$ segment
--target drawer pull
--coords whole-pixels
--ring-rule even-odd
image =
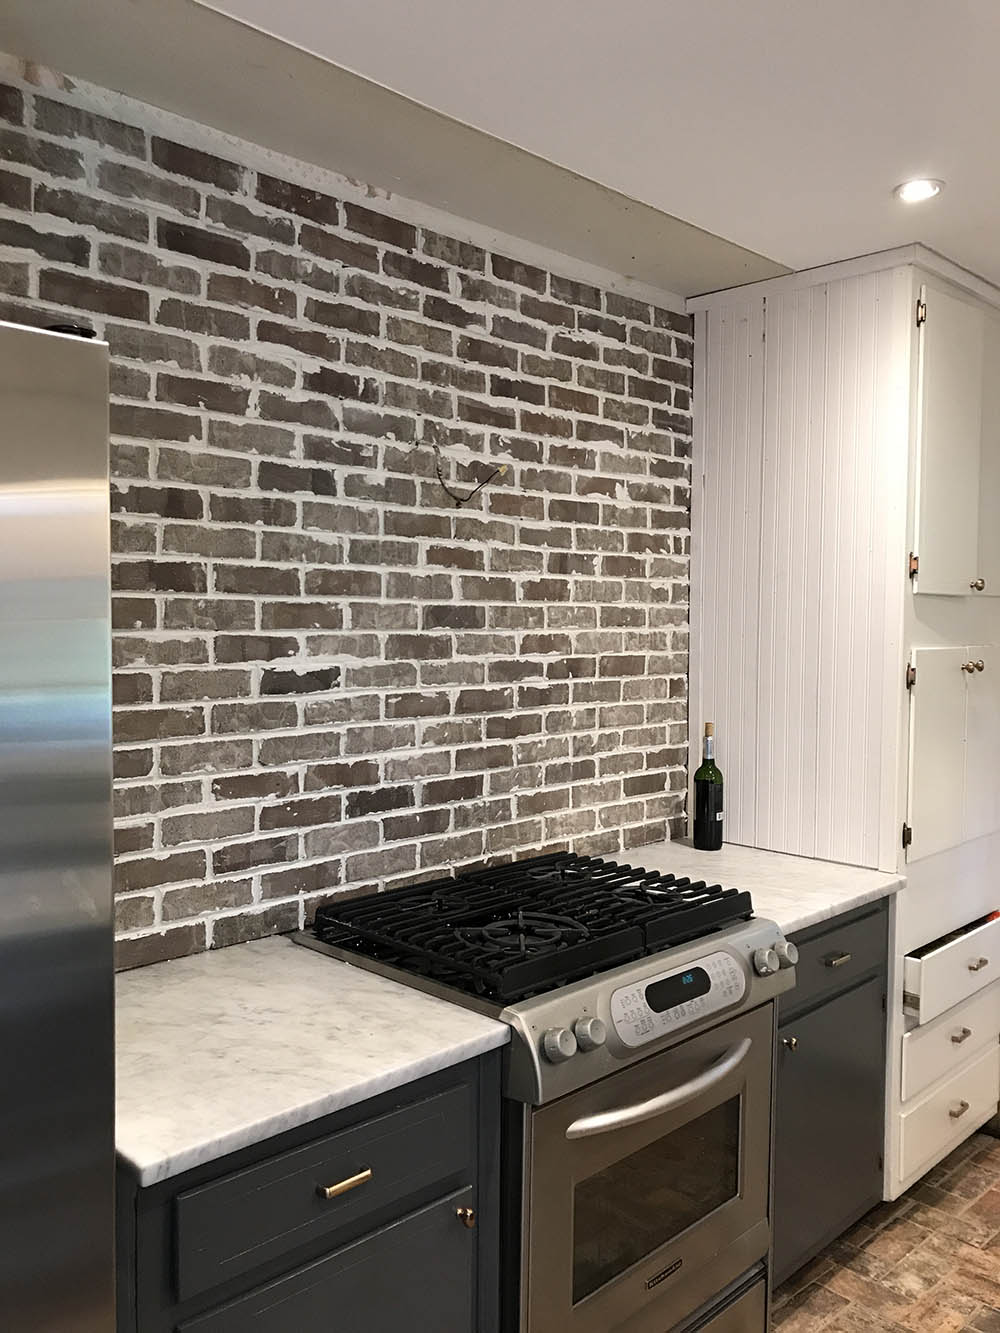
[[[853,955],[849,952],[845,952],[840,954],[830,956],[824,959],[824,965],[830,968],[837,968],[851,961]]]
[[[456,1209],[456,1216],[466,1228],[471,1229],[475,1228],[476,1218],[476,1214],[474,1209],[469,1207],[460,1207]]]
[[[967,1027],[963,1027],[958,1034],[951,1034],[951,1042],[957,1045],[964,1043],[972,1034],[972,1030]]]
[[[959,1108],[949,1110],[949,1116],[956,1120],[962,1117],[970,1108],[970,1103],[963,1100],[959,1102]]]
[[[316,1191],[319,1196],[326,1200],[331,1200],[358,1187],[372,1179],[372,1170],[368,1168],[331,1186],[318,1185]]]
[[[968,970],[971,972],[978,972],[989,965],[989,958],[981,957],[974,962],[968,964]]]
[[[794,1036],[782,1037],[782,1044],[789,1050],[793,1052],[798,1048],[798,1038]]]

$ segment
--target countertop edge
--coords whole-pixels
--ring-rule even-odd
[[[906,877],[896,877],[883,886],[863,890],[843,900],[826,904],[811,905],[805,910],[783,921],[777,919],[777,915],[763,914],[775,920],[786,935],[791,935],[844,915],[885,898],[892,897],[906,888]]]
[[[465,1041],[444,1053],[434,1055],[404,1067],[359,1082],[349,1089],[313,1100],[250,1125],[228,1132],[210,1144],[152,1161],[138,1160],[120,1145],[116,1145],[116,1155],[132,1172],[140,1186],[144,1188],[168,1180],[196,1167],[216,1161],[238,1150],[259,1144],[286,1131],[298,1128],[371,1099],[380,1094],[398,1089],[436,1072],[447,1069],[509,1044],[511,1029],[498,1024],[497,1030]]]

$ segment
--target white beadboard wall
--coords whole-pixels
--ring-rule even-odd
[[[718,721],[720,762],[727,779],[726,837],[742,844],[890,870],[896,868],[897,752],[903,611],[909,392],[910,270],[900,268],[803,286],[770,284],[766,293],[699,312],[701,429],[696,436],[696,498],[693,529],[693,620],[692,742],[706,717]]]

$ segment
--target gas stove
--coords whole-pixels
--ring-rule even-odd
[[[505,1093],[537,1106],[644,1056],[726,1011],[752,1007],[791,984],[792,953],[775,925],[755,919],[749,892],[594,857],[555,853],[320,907],[311,932],[298,935],[298,942],[509,1023],[515,1031],[506,1063]]]
[[[776,996],[794,984],[795,950],[773,923],[755,918],[749,893],[598,858],[560,853],[326,905],[297,942],[508,1023],[512,1038],[504,1053],[501,1170],[503,1333],[608,1333],[660,1333],[675,1326],[764,1330]]]

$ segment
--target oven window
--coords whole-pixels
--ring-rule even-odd
[[[733,1098],[576,1185],[574,1196],[574,1247],[573,1300],[576,1304],[634,1264],[739,1194],[740,1098]]]

